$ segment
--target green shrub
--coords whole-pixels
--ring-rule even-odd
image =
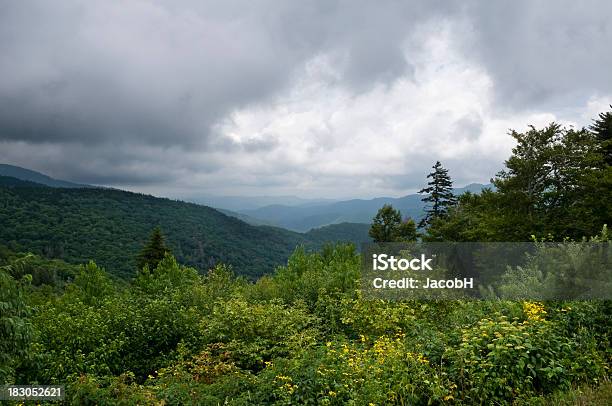
[[[13,381],[14,368],[25,358],[30,355],[30,342],[32,338],[33,331],[30,317],[32,309],[28,306],[24,297],[24,290],[21,282],[14,279],[10,274],[10,266],[0,267],[0,383],[7,383]],[[28,277],[23,282],[28,284]]]
[[[279,404],[332,404],[336,405],[351,404],[359,405],[378,404],[407,404],[414,405],[436,403],[452,400],[456,386],[449,381],[421,354],[413,351],[405,345],[403,333],[392,336],[384,336],[371,340],[365,337],[357,341],[329,341],[325,346],[314,349],[293,360],[279,360],[271,363],[260,375],[260,379],[265,379],[273,388],[273,399],[260,399],[267,401],[273,401]]]
[[[537,393],[549,393],[556,389],[569,389],[571,383],[604,375],[605,362],[593,346],[586,346],[563,334],[563,330],[547,319],[547,313],[542,303],[524,302],[525,317],[522,321],[516,318],[512,319],[500,314],[480,320],[475,324],[463,329],[459,346],[449,350],[447,356],[450,362],[452,376],[458,383],[463,399],[469,403],[503,403],[511,399]],[[576,348],[582,348],[587,353],[576,353]],[[587,362],[589,366],[586,370],[582,362]]]
[[[209,317],[203,320],[201,326],[205,343],[224,343],[234,359],[242,368],[257,370],[261,369],[265,362],[277,357],[294,356],[305,349],[314,345],[321,336],[316,326],[319,322],[317,318],[309,313],[306,306],[303,302],[297,302],[290,306],[285,305],[281,300],[274,300],[269,302],[249,303],[244,299],[237,297],[226,301],[218,302]]]

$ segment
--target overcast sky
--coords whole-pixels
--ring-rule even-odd
[[[612,102],[612,1],[418,1],[230,1],[0,0],[0,161],[41,171],[57,178],[175,197],[198,194],[233,195],[289,195],[340,198],[406,194],[421,188],[433,162],[442,161],[459,187],[471,182],[486,182],[501,168],[513,145],[507,129],[524,130],[529,123],[540,127],[552,121],[582,127]]]

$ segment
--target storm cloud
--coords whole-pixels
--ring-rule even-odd
[[[569,2],[476,2],[242,1],[25,1],[1,3],[0,9],[0,161],[35,169],[66,180],[119,187],[177,197],[197,190],[210,194],[290,194],[327,197],[398,195],[419,189],[433,161],[443,160],[458,184],[488,180],[502,165],[512,146],[506,130],[556,120],[569,125],[584,125],[601,108],[605,109],[612,96],[612,55],[607,48],[612,41],[611,3],[603,1],[580,5]]]

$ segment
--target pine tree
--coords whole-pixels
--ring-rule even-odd
[[[604,161],[608,166],[612,166],[612,111],[604,113],[600,113],[599,118],[594,120],[593,124],[589,127],[590,131],[596,136],[597,140],[601,147],[601,152],[604,157]],[[611,109],[612,105],[610,105]]]
[[[137,260],[137,264],[139,271],[147,265],[148,265],[151,270],[155,269],[159,263],[170,250],[165,245],[164,238],[159,227],[156,227],[151,234],[148,243],[144,246],[139,255]]]
[[[428,186],[419,191],[420,194],[427,194],[421,201],[431,204],[426,207],[426,215],[419,223],[420,228],[428,226],[436,219],[446,216],[449,208],[456,204],[457,200],[452,190],[453,185],[447,169],[445,169],[438,160],[432,168],[435,170],[426,176],[432,180],[428,182]]]

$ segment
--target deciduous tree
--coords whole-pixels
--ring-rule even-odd
[[[374,218],[369,234],[375,242],[388,242],[411,241],[415,241],[418,236],[415,223],[412,219],[407,218],[402,222],[401,212],[386,204],[379,210]]]

